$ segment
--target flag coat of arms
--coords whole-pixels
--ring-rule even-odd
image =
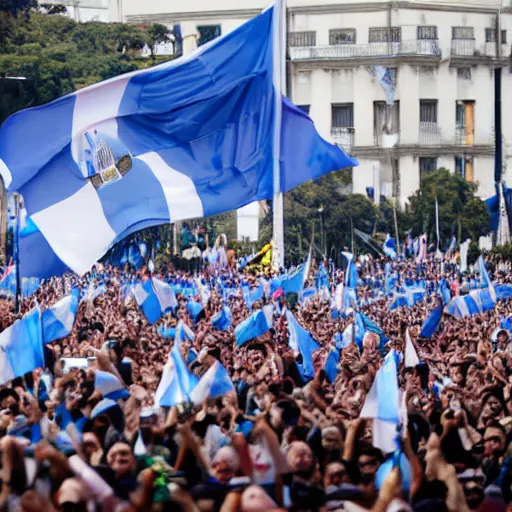
[[[273,193],[273,163],[278,150],[281,172],[280,187],[282,192],[331,171],[356,165],[355,161],[319,136],[310,118],[280,94],[273,80],[276,60],[275,41],[278,7],[273,6],[235,30],[199,48],[193,54],[154,67],[119,76],[83,89],[48,104],[13,114],[0,129],[0,171],[9,192],[19,192],[23,197],[28,214],[38,230],[20,239],[21,275],[47,277],[71,269],[80,274],[85,273],[114,244],[134,232],[150,226],[211,215],[239,208],[253,201],[269,199]],[[272,137],[280,126],[280,138]]]

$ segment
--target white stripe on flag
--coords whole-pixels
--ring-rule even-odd
[[[147,164],[162,186],[168,207],[171,222],[202,217],[204,216],[204,212],[203,205],[193,182],[189,177],[172,168],[155,152],[151,152],[136,157]]]
[[[91,183],[87,183],[84,187],[68,198],[34,214],[32,218],[57,255],[66,265],[79,274],[84,274],[103,256],[117,236],[105,216],[100,199]]]

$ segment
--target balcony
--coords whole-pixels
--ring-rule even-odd
[[[409,40],[411,41],[393,42],[376,42],[365,44],[349,44],[322,46],[297,46],[289,48],[290,56],[291,60],[295,62],[327,61],[342,60],[340,61],[362,60],[378,60],[400,58],[433,59],[440,60],[441,54],[437,40]]]
[[[483,64],[494,64],[507,65],[510,52],[509,48],[506,44],[502,45],[502,54],[500,58],[497,57],[497,49],[495,43],[486,43],[483,45],[477,45],[475,39],[453,39],[451,43],[450,57],[452,63],[457,65],[464,64],[470,65]]]
[[[334,143],[344,151],[348,154],[352,154],[352,149],[354,145],[355,132],[354,128],[342,127],[333,127],[331,131],[331,135]]]
[[[429,122],[420,122],[417,142],[407,143],[401,142],[400,133],[390,135],[379,133],[374,133],[373,146],[353,146],[351,155],[357,158],[381,158],[384,154],[391,158],[397,158],[401,156],[429,157],[450,156],[457,154],[479,156],[492,156],[494,152],[494,132],[490,132],[487,136],[480,134],[476,137],[472,132],[461,126],[456,128],[450,135],[444,132],[437,123]]]

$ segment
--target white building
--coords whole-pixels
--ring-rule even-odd
[[[103,22],[111,22],[120,20],[120,14],[119,10],[122,0],[41,0],[40,3],[50,5],[63,5],[66,7],[67,15],[78,22],[98,21]]]
[[[485,198],[494,194],[494,67],[503,65],[503,95],[504,177],[512,184],[512,117],[506,114],[512,111],[512,76],[509,72],[509,60],[512,37],[512,2],[508,0],[288,0],[289,61],[288,92],[294,103],[307,110],[324,137],[337,143],[357,158],[361,164],[353,172],[353,192],[366,193],[366,187],[373,187],[387,197],[396,197],[402,204],[419,187],[421,174],[435,168],[445,167],[479,184],[478,194]],[[157,0],[142,2],[138,0],[122,0],[120,11],[123,21],[135,23],[159,22],[171,26],[181,23],[184,51],[210,38],[230,31],[260,12],[268,2],[264,0],[219,0],[213,4],[208,0]],[[396,77],[395,105],[386,112],[384,92],[369,70],[375,65],[383,65],[394,70]],[[386,132],[397,132],[396,145],[386,148]],[[497,31],[501,34],[502,44],[496,42]]]

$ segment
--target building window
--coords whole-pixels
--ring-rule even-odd
[[[485,39],[487,43],[495,43],[496,41],[496,29],[494,28],[486,28],[485,31]],[[507,44],[507,31],[505,30],[501,30],[501,43],[503,44]]]
[[[356,44],[356,29],[333,29],[329,31],[329,45],[335,45]]]
[[[437,124],[437,108],[438,104],[437,100],[420,100],[420,123],[432,123]]]
[[[470,67],[464,67],[462,68],[457,68],[457,77],[463,80],[471,80],[472,76]]]
[[[388,105],[383,101],[374,101],[374,133],[375,145],[380,146],[382,142],[383,135],[388,134],[399,134],[400,130],[400,123],[399,125],[400,116],[399,101],[395,101],[393,105]]]
[[[374,28],[369,28],[369,43],[378,42],[401,42],[401,27],[378,27]]]
[[[418,26],[417,29],[417,39],[420,40],[434,40],[438,39],[437,32],[437,27],[435,26]]]
[[[197,26],[197,31],[199,34],[199,38],[197,43],[199,47],[200,46],[209,42],[221,35],[221,25],[204,25],[202,26]]]
[[[352,128],[354,125],[354,118],[353,111],[354,113],[353,103],[344,104],[332,105],[332,128]]]
[[[465,179],[466,175],[465,166],[465,158],[461,156],[456,156],[455,159],[455,174]]]
[[[474,28],[472,27],[452,27],[452,39],[457,40],[473,40],[474,38]]]
[[[435,157],[420,157],[419,160],[419,166],[420,174],[430,172],[436,171],[437,169],[437,158]]]
[[[298,108],[304,112],[309,115],[310,111],[310,105],[297,105],[297,109]]]
[[[316,46],[316,31],[300,31],[296,32],[289,32],[288,36],[289,47],[309,47]]]

